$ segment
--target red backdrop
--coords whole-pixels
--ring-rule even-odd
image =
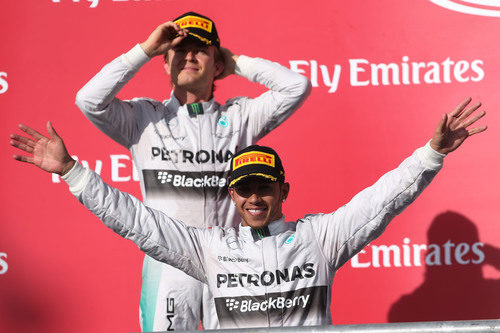
[[[0,129],[5,141],[1,148],[2,204],[0,230],[0,331],[139,331],[138,312],[142,255],[133,244],[114,235],[72,197],[66,185],[30,166],[14,161],[7,137],[22,122],[44,130],[46,120],[51,120],[73,154],[99,168],[104,179],[117,187],[141,197],[137,180],[112,181],[113,160],[129,153],[104,135],[86,120],[74,104],[75,94],[103,65],[145,39],[157,25],[191,9],[215,19],[223,45],[236,53],[272,59],[309,77],[314,85],[310,98],[293,117],[261,141],[276,148],[283,158],[292,187],[285,209],[287,219],[296,219],[307,213],[332,212],[429,139],[439,118],[467,96],[482,101],[488,114],[484,121],[490,128],[486,133],[470,139],[459,151],[446,158],[444,170],[418,200],[391,224],[386,233],[336,274],[332,307],[334,324],[430,320],[456,320],[500,318],[500,228],[498,223],[500,150],[498,77],[500,73],[498,36],[500,5],[497,1],[426,0],[422,1],[236,1],[120,0],[31,0],[1,2],[0,105],[3,114]],[[145,96],[161,100],[169,96],[170,85],[159,58],[152,60],[118,95],[122,98]],[[222,102],[235,95],[256,96],[263,88],[234,76],[217,83],[216,99]],[[125,156],[120,159],[119,177],[133,177],[132,164]]]

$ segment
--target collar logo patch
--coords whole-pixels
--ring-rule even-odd
[[[204,114],[203,104],[201,103],[193,103],[191,104],[186,104],[187,109],[190,117],[195,117],[201,114]]]
[[[202,29],[210,33],[212,30],[212,22],[208,20],[204,19],[200,17],[190,16],[186,16],[174,22],[175,23],[181,28],[183,29],[190,28],[197,28]]]
[[[275,158],[272,154],[268,154],[263,152],[253,151],[242,154],[233,160],[233,171],[237,169],[246,165],[253,164],[261,164],[270,166],[275,168]]]

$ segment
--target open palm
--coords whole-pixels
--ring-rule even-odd
[[[455,150],[470,136],[485,131],[487,126],[468,128],[472,125],[486,114],[485,111],[475,112],[481,105],[481,103],[477,103],[467,108],[467,105],[471,102],[471,98],[467,98],[451,112],[447,114],[444,114],[436,129],[436,130],[430,144],[433,149],[443,154],[447,154]]]
[[[32,164],[47,172],[56,173],[61,175],[66,173],[73,166],[74,161],[68,153],[63,141],[55,131],[50,122],[47,122],[47,130],[50,137],[46,137],[35,130],[25,125],[19,125],[19,128],[32,137],[30,138],[14,134],[10,136],[12,140],[10,144],[19,149],[30,154],[29,156],[21,155],[15,155],[13,156],[16,160]]]

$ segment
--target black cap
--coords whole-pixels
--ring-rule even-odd
[[[212,45],[220,48],[220,42],[217,31],[215,27],[215,23],[209,18],[205,16],[198,14],[194,12],[189,12],[180,16],[173,20],[180,28],[189,30],[189,36],[193,37],[207,45]]]
[[[258,177],[270,182],[284,182],[285,174],[282,163],[277,153],[270,147],[255,145],[251,145],[235,154],[232,159],[229,180],[229,187],[233,187],[243,179],[250,176],[254,177]]]

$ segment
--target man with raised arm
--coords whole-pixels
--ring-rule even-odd
[[[129,149],[139,173],[143,200],[146,205],[167,212],[172,217],[184,221],[187,225],[199,227],[218,226],[235,226],[239,220],[227,194],[226,178],[230,160],[236,150],[253,144],[288,118],[304,101],[310,90],[308,79],[271,61],[234,54],[220,46],[220,41],[214,22],[203,15],[189,12],[156,28],[145,42],[139,44],[107,65],[78,92],[75,102],[89,120],[112,139]],[[217,328],[211,296],[207,294],[203,284],[174,268],[156,261],[146,255],[143,268],[143,283],[141,295],[141,323],[144,331],[163,330],[196,330],[202,316],[204,328]],[[124,102],[114,97],[143,65],[156,56],[164,56],[166,72],[170,75],[172,91],[169,99],[161,102],[146,98],[135,98]],[[213,99],[214,81],[235,74],[266,86],[269,90],[256,98],[236,97],[221,105]]]
[[[232,159],[229,180],[229,193],[241,218],[241,224],[235,228],[214,227],[210,229],[192,227],[144,205],[139,200],[104,183],[97,174],[75,162],[67,152],[61,139],[48,122],[49,139],[25,125],[19,125],[31,138],[13,135],[11,144],[34,156],[13,155],[15,159],[34,164],[45,171],[59,173],[68,184],[71,192],[109,227],[124,238],[131,239],[143,251],[156,259],[177,267],[208,286],[215,300],[218,320],[222,328],[321,325],[331,324],[330,303],[331,291],[334,274],[340,267],[382,233],[392,219],[416,199],[441,168],[445,155],[457,149],[469,136],[485,131],[487,126],[470,127],[486,113],[477,111],[479,103],[469,107],[469,98],[448,114],[444,114],[438,125],[432,138],[425,146],[418,149],[395,169],[382,176],[376,183],[354,196],[350,202],[331,213],[310,215],[293,222],[286,223],[281,209],[290,190],[280,158],[272,148],[253,145],[238,152]]]

